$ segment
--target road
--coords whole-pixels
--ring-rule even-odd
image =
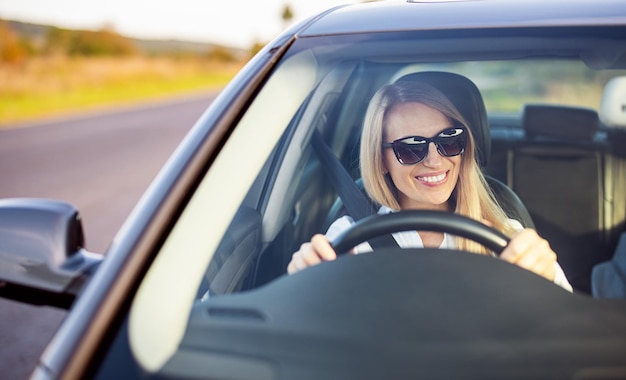
[[[86,250],[104,253],[109,243],[149,184],[178,144],[214,98],[214,94],[200,94],[193,96],[74,116],[51,121],[17,125],[0,129],[0,198],[17,197],[38,197],[60,199],[74,204],[82,214],[86,241]],[[0,299],[0,379],[23,379],[28,378],[38,358],[65,316],[65,312],[53,308],[29,306],[6,300]]]

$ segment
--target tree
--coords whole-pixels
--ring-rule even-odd
[[[293,20],[294,16],[293,12],[289,4],[286,4],[283,9],[281,16],[283,23],[285,27],[289,25],[289,23]]]
[[[130,55],[136,53],[136,47],[132,41],[107,28],[97,31],[78,30],[77,31],[57,28],[52,28],[48,34],[48,50],[54,52],[59,52],[75,56],[115,56]]]
[[[258,52],[264,48],[265,44],[259,41],[255,41],[249,50],[250,54],[250,57],[252,57],[258,53]]]
[[[28,55],[30,50],[28,44],[15,33],[11,28],[8,22],[4,21],[0,21],[0,62],[11,63],[19,63],[24,61]]]
[[[229,63],[234,62],[238,59],[235,56],[232,51],[225,47],[219,46],[215,46],[209,51],[207,55],[208,59],[222,63]]]

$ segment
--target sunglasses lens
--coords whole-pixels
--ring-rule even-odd
[[[463,153],[466,145],[466,140],[467,136],[466,132],[464,128],[452,128],[441,132],[437,137],[433,139],[436,144],[438,152],[443,156],[450,157],[459,155]]]
[[[419,162],[423,160],[427,153],[427,145],[425,144],[417,146],[411,146],[407,144],[398,144],[394,146],[394,151],[396,156],[401,163],[407,165],[411,165]]]
[[[437,143],[437,147],[440,153],[445,156],[449,157],[458,155],[464,152],[465,144],[465,140],[464,136],[460,135],[459,136],[440,138]]]

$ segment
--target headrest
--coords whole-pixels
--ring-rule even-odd
[[[403,76],[396,81],[413,81],[427,83],[440,90],[454,105],[468,123],[476,143],[476,151],[478,163],[483,167],[487,164],[491,150],[491,141],[486,111],[482,96],[476,85],[468,78],[458,74],[445,72],[418,72]]]
[[[600,108],[600,118],[607,127],[620,128],[626,128],[626,76],[612,78],[607,84],[604,90]]]
[[[531,137],[541,136],[562,138],[572,140],[591,140],[599,127],[599,119],[598,114],[595,110],[583,108],[551,105],[531,105],[524,106],[523,117],[523,126],[527,135]]]

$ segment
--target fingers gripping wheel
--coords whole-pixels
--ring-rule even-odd
[[[331,243],[338,254],[346,253],[360,243],[385,234],[414,230],[442,232],[448,233],[478,242],[499,255],[508,244],[509,238],[502,233],[475,220],[459,215],[447,212],[410,210],[412,211],[403,211],[382,215],[374,215],[360,220],[339,236]]]

